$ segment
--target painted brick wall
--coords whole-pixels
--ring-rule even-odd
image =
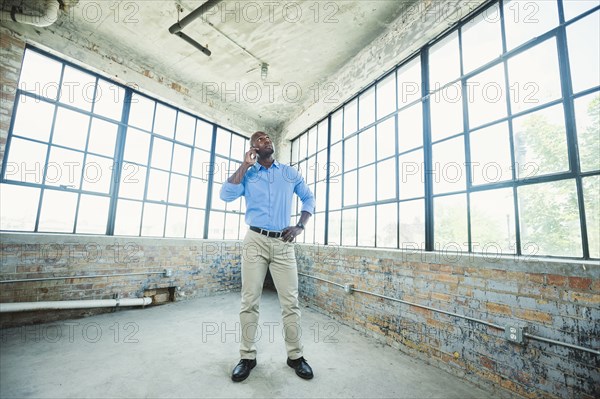
[[[35,282],[5,283],[0,284],[0,303],[17,302],[92,299],[111,299],[117,295],[123,298],[142,297],[145,290],[160,288],[177,287],[175,300],[213,295],[219,293],[239,290],[241,286],[240,263],[241,243],[227,241],[206,241],[186,239],[163,239],[70,235],[0,233],[0,280],[127,273],[145,273],[172,269],[172,277],[165,277],[160,274],[79,279],[75,278]],[[7,313],[0,318],[0,326],[5,327],[52,321],[88,315],[107,311],[107,309],[67,311]]]
[[[24,53],[25,45],[23,41],[16,37],[14,33],[4,27],[0,26],[0,166],[2,163],[11,120],[22,59]]]
[[[503,326],[513,322],[527,325],[531,334],[595,349],[600,348],[600,268],[591,262],[566,262],[538,259],[487,259],[481,256],[432,253],[418,254],[395,251],[298,245],[297,252],[300,272],[341,284],[353,283],[356,288],[479,319]],[[523,347],[504,340],[502,331],[473,322],[357,292],[348,295],[339,287],[308,277],[300,276],[300,293],[303,301],[362,332],[376,337],[399,350],[412,354],[468,380],[490,383],[526,397],[600,398],[600,356],[529,339]]]

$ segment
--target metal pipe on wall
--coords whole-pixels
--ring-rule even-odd
[[[166,277],[170,277],[172,274],[171,270],[166,269],[160,272],[148,272],[126,273],[107,274],[97,275],[68,276],[49,277],[45,277],[24,279],[20,279],[0,280],[0,283],[13,283],[24,282],[47,281],[55,280],[72,279],[83,279],[92,278],[111,277],[126,276],[145,275],[160,274]]]
[[[6,303],[0,304],[0,313],[5,313],[29,311],[42,310],[76,309],[131,306],[144,306],[152,304],[152,298],[144,297],[146,298],[122,298],[114,299],[92,300],[55,301],[28,302],[14,303]]]
[[[488,326],[505,332],[505,327],[479,319],[427,306],[391,297],[368,291],[352,288],[348,289],[351,285],[347,284],[345,285],[337,283],[318,277],[302,273],[297,274],[328,283],[345,289],[351,292],[358,292],[401,303],[426,309],[436,312],[460,318]],[[531,339],[553,344],[591,353],[596,355],[600,355],[600,351],[593,349],[550,339],[525,332],[523,335]]]
[[[27,14],[18,10],[14,5],[11,11],[1,11],[1,21],[11,21],[31,25],[38,27],[46,27],[55,23],[58,18],[60,6],[59,0],[45,0],[37,5],[30,4],[29,7],[37,14]]]

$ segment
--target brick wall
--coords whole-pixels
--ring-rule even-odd
[[[12,32],[4,27],[0,26],[0,166],[2,163],[11,120],[22,59],[25,47],[25,43]]]
[[[512,323],[527,325],[531,334],[595,349],[600,348],[600,270],[597,263],[515,258],[511,259],[494,259],[481,256],[434,253],[415,254],[398,251],[308,246],[302,245],[297,248],[299,272],[342,284],[350,283],[359,289],[487,321],[502,326]],[[300,276],[300,291],[302,300],[361,332],[371,335],[404,352],[414,355],[463,378],[504,388],[525,397],[600,398],[600,356],[576,350],[527,339],[523,346],[506,341],[501,330],[455,317],[357,292],[348,295],[339,287],[308,277]]]
[[[0,284],[0,303],[88,299],[111,299],[117,296],[124,298],[142,297],[145,290],[176,287],[175,295],[177,300],[193,297],[211,296],[217,293],[240,290],[241,285],[240,268],[241,244],[236,242],[191,240],[187,239],[162,239],[96,236],[41,234],[0,233],[0,280],[127,273],[145,273],[172,269],[172,276],[168,277],[158,274],[93,278],[71,278],[56,280]],[[0,326],[5,327],[60,320],[108,311],[100,310],[7,313],[1,315]]]

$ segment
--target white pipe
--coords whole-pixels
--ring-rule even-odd
[[[58,18],[60,3],[56,0],[44,0],[32,8],[38,13],[33,15],[15,12],[14,7],[12,11],[1,11],[1,21],[12,21],[35,26],[38,27],[46,27],[52,25]]]
[[[54,301],[31,302],[9,303],[4,303],[0,304],[0,313],[19,312],[25,311],[44,310],[69,309],[97,308],[106,307],[137,306],[144,306],[152,303],[152,298],[146,297],[142,298],[129,298],[115,299],[93,300]]]

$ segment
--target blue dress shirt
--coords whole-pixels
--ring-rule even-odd
[[[302,210],[314,214],[315,201],[314,196],[305,182],[298,170],[290,166],[275,161],[268,170],[257,162],[247,171],[240,184],[225,182],[220,190],[220,198],[227,202],[233,201],[241,196],[245,196],[246,206],[245,220],[248,225],[279,232],[290,225],[293,194],[297,194],[302,202]]]

